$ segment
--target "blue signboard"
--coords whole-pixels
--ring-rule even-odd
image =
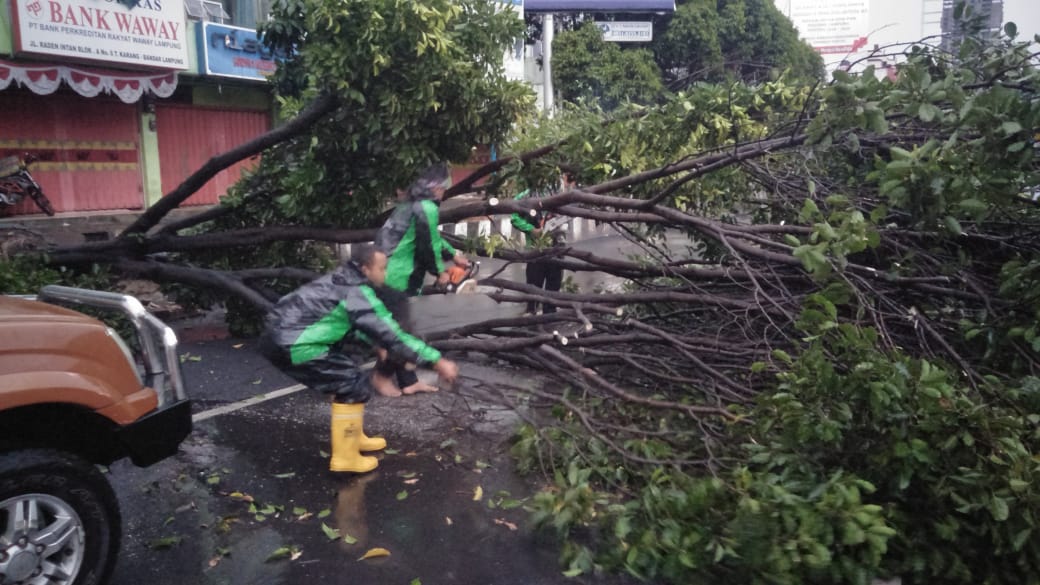
[[[524,10],[528,13],[563,12],[675,12],[675,0],[524,0]]]
[[[199,72],[210,75],[256,80],[263,80],[274,73],[277,65],[275,58],[258,38],[255,30],[208,22],[199,22],[198,37]]]

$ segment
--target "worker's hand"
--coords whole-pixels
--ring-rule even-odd
[[[450,279],[449,275],[447,271],[440,273],[437,277],[435,285],[439,288],[445,288],[448,284]]]
[[[386,361],[388,358],[388,351],[381,347],[376,347],[375,350],[379,361]]]
[[[540,228],[535,228],[530,232],[533,237],[537,237],[541,235],[542,233],[542,229]]]
[[[457,251],[453,257],[453,262],[457,265],[465,268],[469,266],[470,262],[465,255]]]
[[[453,385],[458,375],[458,367],[456,363],[448,359],[440,358],[433,366],[434,371],[436,371],[441,381],[448,385]]]

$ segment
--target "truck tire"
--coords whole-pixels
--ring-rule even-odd
[[[110,485],[95,466],[74,455],[47,449],[27,449],[0,454],[0,573],[4,574],[0,581],[9,582],[46,583],[50,585],[98,585],[105,582],[113,569],[121,538],[121,519],[117,500]]]

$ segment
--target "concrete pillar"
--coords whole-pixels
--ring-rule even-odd
[[[543,15],[542,40],[543,73],[544,103],[544,108],[547,114],[551,116],[554,106],[554,92],[552,78],[551,60],[552,56],[552,46],[554,31],[554,21],[552,13]]]

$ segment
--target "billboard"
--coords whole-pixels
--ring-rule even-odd
[[[275,72],[277,65],[276,58],[260,41],[255,30],[207,22],[199,22],[197,35],[200,74],[255,80],[264,80]]]
[[[603,32],[603,41],[614,42],[650,42],[653,37],[653,32],[652,21],[638,22],[603,21],[596,23],[598,28]]]
[[[524,0],[523,8],[526,13],[582,12],[675,12],[675,0]]]
[[[777,6],[793,23],[802,39],[813,47],[817,52],[825,54],[841,54],[852,53],[867,45],[869,30],[869,0],[777,0]]]
[[[14,7],[14,48],[16,52],[103,62],[171,69],[188,69],[188,61],[183,0],[128,0],[100,2],[96,0],[12,0]]]

